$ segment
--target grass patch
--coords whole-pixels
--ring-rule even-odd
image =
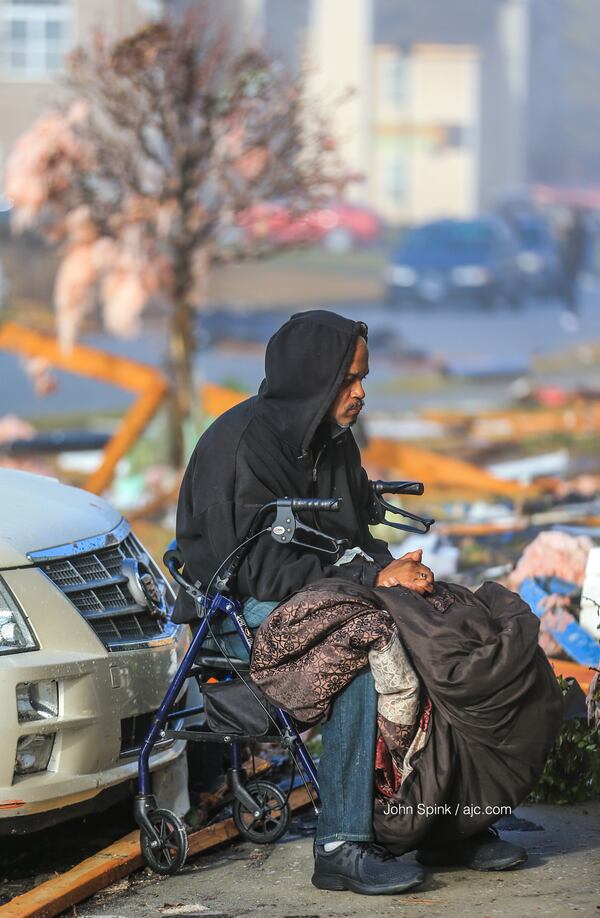
[[[325,273],[336,273],[344,275],[371,275],[379,277],[388,261],[387,254],[380,249],[361,249],[348,253],[338,253],[330,252],[323,248],[315,247],[274,254],[268,258],[268,262],[280,267],[299,269],[304,268],[321,271]]]

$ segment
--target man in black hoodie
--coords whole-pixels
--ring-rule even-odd
[[[257,394],[219,417],[200,439],[190,459],[182,484],[177,514],[177,539],[190,578],[208,585],[222,562],[246,538],[258,507],[282,496],[343,498],[340,513],[322,513],[317,521],[320,531],[346,540],[349,549],[338,562],[316,551],[294,545],[282,546],[266,536],[255,541],[237,573],[237,594],[244,602],[244,614],[249,627],[256,627],[279,602],[310,583],[331,576],[348,578],[349,582],[389,587],[399,584],[421,592],[433,591],[433,576],[417,552],[394,561],[385,542],[373,538],[368,527],[368,482],[351,429],[362,408],[365,395],[363,381],[368,371],[367,326],[324,310],[295,314],[268,342],[264,380]],[[419,868],[399,860],[373,841],[373,782],[377,698],[370,670],[366,668],[336,697],[329,720],[323,726],[323,752],[318,770],[322,809],[317,830],[313,884],[324,889],[349,889],[364,894],[397,893],[418,885],[425,878]],[[192,600],[180,590],[174,617],[176,621],[192,621],[196,614]],[[224,637],[228,652],[240,652],[241,642]]]
[[[258,507],[281,496],[343,498],[340,513],[319,515],[318,529],[347,541],[349,562],[340,565],[324,554],[294,545],[282,546],[266,536],[255,541],[238,572],[237,589],[248,625],[255,627],[283,599],[322,577],[334,576],[369,585],[402,583],[422,591],[432,590],[432,575],[416,555],[394,562],[385,542],[374,538],[368,529],[368,483],[351,430],[365,398],[362,382],[368,371],[367,326],[329,312],[315,311],[295,315],[270,339],[266,353],[265,377],[258,394],[220,416],[200,439],[192,455],[182,483],[177,514],[177,541],[184,557],[188,576],[207,585],[220,564],[246,537]],[[319,770],[322,809],[317,832],[313,883],[321,888],[348,888],[361,893],[399,893],[423,881],[421,869],[398,860],[372,841],[373,781],[377,696],[368,667],[338,696],[323,730],[323,750]],[[194,603],[180,590],[174,620],[191,622],[195,616]],[[240,644],[224,635],[229,652],[240,652]]]
[[[413,576],[417,571],[414,560],[394,562],[385,542],[371,537],[367,516],[368,484],[359,451],[350,429],[360,412],[365,394],[361,383],[368,371],[367,326],[330,312],[314,311],[295,315],[273,335],[266,349],[265,377],[257,394],[221,415],[201,437],[191,457],[182,484],[177,514],[177,541],[185,559],[188,575],[206,585],[228,554],[247,536],[258,507],[280,497],[342,497],[341,512],[320,514],[317,528],[361,548],[369,560],[362,555],[341,569],[323,555],[294,546],[283,546],[266,537],[256,541],[236,576],[239,596],[279,602],[309,583],[328,576],[342,576],[359,583],[374,585],[379,571],[391,564],[391,574],[407,568]],[[179,621],[190,621],[195,614],[192,600],[185,594],[177,611]],[[423,578],[418,588],[431,589],[431,584]]]

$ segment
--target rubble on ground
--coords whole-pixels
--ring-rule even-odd
[[[560,531],[543,531],[528,545],[508,579],[510,589],[517,590],[524,579],[542,577],[556,577],[582,587],[588,555],[594,544],[590,537],[583,535],[576,536]]]

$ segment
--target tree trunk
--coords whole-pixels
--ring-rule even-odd
[[[187,301],[183,298],[174,304],[171,321],[169,348],[172,387],[170,398],[169,425],[170,431],[169,453],[170,461],[174,468],[182,469],[185,459],[184,424],[192,415],[197,395],[194,388],[193,363],[195,344],[194,311]]]

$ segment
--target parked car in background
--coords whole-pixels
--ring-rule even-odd
[[[518,246],[517,263],[525,290],[529,293],[541,296],[558,296],[561,292],[561,258],[559,242],[555,236],[546,218],[532,207],[522,208],[507,208],[500,212],[515,236]]]
[[[385,274],[388,303],[397,304],[413,301],[431,304],[441,303],[454,299],[471,299],[487,307],[503,300],[517,306],[521,298],[520,275],[517,263],[518,250],[515,239],[504,222],[494,216],[473,220],[442,219],[411,228],[394,254]]]
[[[28,832],[81,814],[102,809],[127,793],[137,774],[137,751],[189,642],[188,628],[174,625],[170,618],[174,595],[161,570],[131,530],[129,525],[113,507],[97,496],[46,477],[8,469],[0,469],[0,499],[3,511],[0,527],[0,684],[3,701],[0,725],[0,833]],[[161,741],[150,761],[153,769],[163,768],[184,752],[185,743]]]
[[[277,246],[310,245],[322,245],[330,251],[345,253],[360,245],[375,243],[380,240],[382,233],[381,222],[375,213],[368,208],[340,201],[333,201],[322,207],[300,212],[296,211],[285,201],[271,201],[257,204],[237,214],[237,224],[251,240]]]

